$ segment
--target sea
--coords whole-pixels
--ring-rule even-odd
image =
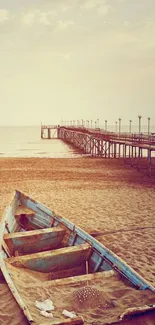
[[[82,156],[82,155],[71,147],[60,140],[55,138],[49,139],[41,139],[40,132],[40,126],[28,126],[8,127],[10,126],[4,127],[0,126],[0,157],[32,157],[63,158],[74,158]],[[55,137],[54,132],[52,137]]]
[[[40,133],[40,126],[0,126],[0,157],[32,157],[63,158],[74,158],[84,156],[77,151],[71,146],[56,138],[55,139],[56,133],[55,135],[56,130],[53,130],[52,139],[41,139]],[[128,132],[128,127],[122,126],[122,132]],[[110,131],[115,132],[115,126],[111,126],[109,129]],[[138,132],[138,126],[133,128],[133,132]],[[155,127],[151,127],[151,132],[155,132]],[[147,132],[147,127],[143,128],[144,132]]]

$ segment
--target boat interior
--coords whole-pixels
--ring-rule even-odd
[[[103,257],[98,247],[95,248],[87,233],[83,232],[80,228],[76,227],[69,221],[59,216],[57,216],[50,210],[21,193],[16,191],[16,194],[10,206],[7,214],[8,218],[5,221],[5,232],[3,238],[3,249],[5,252],[5,259],[10,264],[14,266],[23,267],[37,272],[48,273],[50,274],[50,279],[56,279],[90,273],[112,270],[112,268]],[[97,240],[95,245],[98,245]]]

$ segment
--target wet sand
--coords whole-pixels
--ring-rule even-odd
[[[155,197],[155,184],[154,179],[150,179],[142,173],[137,172],[136,170],[124,165],[123,161],[106,160],[86,158],[68,159],[24,159],[12,158],[6,159],[0,158],[0,193],[1,199],[0,208],[1,212],[9,203],[13,193],[16,188],[25,192],[39,201],[47,205],[57,213],[68,218],[73,222],[91,233],[100,234],[96,238],[121,257],[150,282],[155,286],[155,223],[154,219],[155,211],[154,201]],[[0,312],[0,319],[2,324],[27,324],[22,317],[19,308],[14,306],[15,302],[7,290],[8,299],[10,300],[8,312],[6,307],[5,313],[7,317],[4,316],[3,303],[1,303]],[[151,316],[145,316],[138,318],[135,324],[154,324],[155,314]],[[130,295],[128,291],[127,293],[121,293],[123,300],[125,296],[129,296],[126,302],[126,306],[130,306],[134,297],[134,293]],[[5,302],[5,293],[7,289],[4,283],[0,291],[0,301]],[[140,293],[139,298],[136,297],[136,305],[140,305],[144,302]],[[112,295],[116,295],[114,289]]]

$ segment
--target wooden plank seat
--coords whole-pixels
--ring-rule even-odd
[[[59,227],[55,227],[53,228],[48,228],[30,231],[22,232],[17,232],[13,233],[5,234],[3,238],[8,248],[11,255],[14,256],[17,251],[19,255],[22,254],[28,254],[40,252],[58,248],[59,247],[61,247],[62,240],[65,233],[65,230]]]
[[[16,220],[20,227],[21,227],[27,231],[39,229],[48,228],[51,226],[51,218],[45,218],[42,216],[33,212],[31,213],[26,213],[16,214],[15,217]]]
[[[30,230],[29,227],[29,219],[32,220],[30,219],[34,218],[35,214],[34,212],[22,212],[24,213],[20,213],[16,214],[18,213],[15,214],[15,218],[19,225],[25,229],[26,230]]]
[[[18,256],[6,259],[7,262],[14,266],[18,267],[22,267],[35,271],[37,271],[45,273],[55,271],[60,271],[71,268],[80,266],[87,261],[89,257],[91,252],[91,246],[88,244],[81,244],[81,245],[62,248],[52,251],[48,251],[40,253],[33,254],[21,256]]]

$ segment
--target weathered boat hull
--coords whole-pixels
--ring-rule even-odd
[[[115,254],[90,235],[75,225],[67,219],[57,215],[44,205],[32,199],[20,191],[15,191],[13,199],[10,205],[5,211],[0,228],[0,242],[1,246],[0,259],[0,264],[1,270],[15,298],[22,309],[29,322],[32,323],[33,319],[21,298],[11,278],[7,269],[7,263],[14,266],[21,266],[32,271],[46,273],[50,273],[53,278],[62,278],[89,273],[104,272],[114,270],[120,274],[138,289],[155,291],[155,288]]]

